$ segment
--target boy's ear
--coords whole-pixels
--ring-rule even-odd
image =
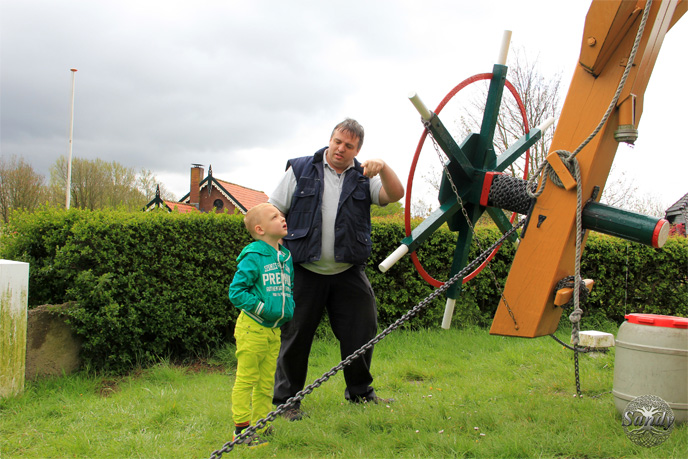
[[[256,234],[261,235],[261,236],[265,234],[265,232],[261,225],[259,224],[257,225],[255,225],[254,229]]]

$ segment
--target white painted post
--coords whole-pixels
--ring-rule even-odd
[[[73,68],[69,70],[72,72],[72,86],[71,93],[70,116],[70,123],[68,145],[67,179],[66,192],[66,209],[70,209],[71,191],[71,179],[72,161],[73,139],[74,108],[75,80],[75,74],[78,69]]]
[[[450,329],[451,323],[452,318],[455,307],[456,299],[448,298],[447,299],[445,307],[445,310],[441,326],[442,328],[447,330]]]
[[[0,398],[16,395],[24,391],[27,332],[28,281],[29,277],[29,264],[25,263],[7,260],[0,260]]]

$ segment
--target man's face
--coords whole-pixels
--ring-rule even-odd
[[[359,138],[349,133],[339,130],[335,130],[329,142],[329,146],[327,152],[327,159],[329,164],[336,172],[341,173],[352,164],[354,157],[356,157],[359,151]]]

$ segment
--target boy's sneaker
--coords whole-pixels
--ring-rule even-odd
[[[260,431],[258,431],[259,435],[263,437],[265,437],[272,436],[274,432],[274,429],[272,425],[268,425]]]
[[[266,440],[257,435],[252,435],[254,436],[250,437],[250,442],[246,445],[249,447],[258,447],[266,445],[269,443],[268,440]]]
[[[249,447],[257,447],[262,446],[268,444],[267,440],[261,438],[257,434],[253,434],[240,440],[240,441],[234,444],[239,445],[245,445]],[[235,441],[238,437],[240,435],[234,434],[232,441]]]
[[[305,412],[304,412],[299,408],[292,408],[282,413],[281,412],[281,416],[289,421],[298,421],[302,419],[307,416]]]

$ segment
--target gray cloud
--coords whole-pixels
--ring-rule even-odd
[[[409,90],[418,90],[428,105],[434,107],[449,89],[470,75],[491,70],[503,27],[514,30],[514,39],[555,70],[573,69],[580,47],[580,37],[587,6],[566,2],[562,12],[552,11],[551,2],[536,0],[523,3],[501,0],[468,3],[449,0],[352,0],[343,4],[324,1],[198,0],[98,0],[3,0],[0,13],[0,145],[3,155],[20,155],[44,175],[59,156],[66,154],[72,66],[76,68],[74,156],[115,160],[129,167],[150,169],[161,177],[182,177],[180,184],[166,184],[178,194],[185,193],[189,164],[197,162],[212,166],[222,178],[269,191],[286,158],[296,154],[308,154],[326,143],[331,127],[344,116],[359,118],[368,130],[363,154],[385,157],[405,180],[421,127],[405,96]]]

